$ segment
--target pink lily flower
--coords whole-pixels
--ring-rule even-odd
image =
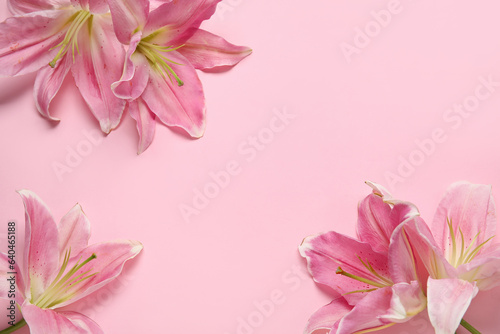
[[[460,323],[464,324],[462,318],[473,299],[480,290],[488,290],[500,285],[500,244],[492,242],[496,232],[496,213],[490,186],[462,182],[452,184],[438,206],[431,228],[429,229],[425,223],[417,220],[408,222],[404,228],[411,243],[418,253],[429,274],[427,285],[428,311],[430,320],[435,329],[437,334],[454,334]]]
[[[398,323],[405,322],[426,308],[426,300],[419,282],[419,277],[413,252],[403,232],[404,223],[419,216],[418,210],[411,203],[394,200],[387,191],[380,186],[372,183],[368,183],[373,189],[373,193],[367,196],[359,205],[357,230],[359,240],[332,231],[306,238],[299,248],[301,255],[307,259],[309,271],[316,282],[328,286],[342,294],[342,297],[335,299],[329,304],[318,310],[310,319],[304,333],[311,334],[329,329],[329,333],[345,334],[369,332],[386,328]]]
[[[82,96],[99,122],[103,132],[108,133],[119,125],[126,102],[116,97],[111,90],[111,84],[120,77],[125,53],[123,46],[116,38],[106,2],[102,0],[8,0],[9,7],[14,16],[0,24],[0,75],[15,76],[38,71],[34,89],[34,95],[38,111],[45,117],[54,121],[60,121],[49,113],[50,103],[59,90],[67,74],[71,71]]]
[[[205,128],[205,100],[202,86],[195,69],[204,70],[222,66],[234,66],[252,52],[249,48],[231,44],[220,37],[198,28],[201,23],[212,16],[219,0],[184,0],[168,1],[152,11],[148,0],[108,0],[117,37],[124,44],[129,45],[121,79],[113,84],[112,88],[117,97],[128,100],[130,114],[136,121],[140,140],[138,154],[149,148],[155,133],[156,119],[168,126],[181,127],[192,137],[198,138],[203,135]]]
[[[79,313],[58,310],[84,297],[108,283],[119,275],[126,261],[136,256],[144,248],[140,242],[128,240],[120,240],[92,245],[88,245],[90,234],[90,224],[80,206],[76,205],[56,224],[47,206],[32,192],[24,190],[19,192],[24,202],[26,217],[26,235],[23,266],[21,270],[16,266],[16,302],[20,307],[23,318],[12,329],[17,329],[27,324],[32,334],[53,333],[71,334],[76,333],[103,333],[99,326],[91,319]],[[0,253],[0,275],[5,283],[7,272],[14,271],[9,269],[9,259],[6,254]],[[0,298],[8,299],[7,288],[0,284]]]

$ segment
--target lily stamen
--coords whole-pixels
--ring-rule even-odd
[[[82,287],[78,284],[97,274],[95,273],[88,275],[92,270],[92,268],[74,277],[75,274],[84,266],[91,261],[97,258],[96,254],[91,255],[87,259],[80,263],[81,259],[63,276],[69,262],[71,250],[68,250],[65,255],[60,271],[48,288],[40,295],[36,301],[32,302],[35,305],[41,308],[50,308],[56,305],[64,302],[74,297]]]
[[[358,276],[350,274],[346,272],[340,267],[338,267],[337,271],[336,269],[336,274],[339,274],[350,278],[367,284],[378,287],[378,288],[382,288],[388,286],[381,283],[368,279]]]
[[[460,237],[461,241],[460,250],[460,256],[457,258],[458,249],[456,240],[455,231],[453,227],[451,219],[447,219],[447,223],[451,239],[452,246],[452,250],[450,262],[454,267],[458,267],[459,265],[468,263],[474,259],[474,258],[479,252],[494,236],[491,237],[479,245],[472,249],[473,244],[475,243],[479,236],[480,232],[477,233],[471,241],[468,246],[465,246],[465,240],[464,235],[460,227],[459,228]]]
[[[393,282],[377,273],[375,269],[373,268],[369,262],[365,263],[361,258],[360,256],[357,256],[360,261],[365,267],[371,273],[381,280],[385,283],[389,285],[393,285]]]
[[[62,42],[57,45],[51,49],[60,48],[57,54],[53,60],[49,64],[53,69],[55,66],[57,61],[63,57],[68,51],[71,44],[71,48],[74,62],[75,58],[75,47],[79,54],[78,41],[78,33],[87,20],[93,15],[90,12],[82,10],[74,14],[70,27],[66,33],[65,37]]]
[[[168,63],[182,66],[183,64],[178,63],[164,56],[161,52],[168,52],[177,50],[185,45],[182,45],[177,47],[169,46],[170,47],[156,45],[142,40],[137,46],[137,50],[145,56],[153,67],[157,69],[166,80],[165,73],[169,78],[171,82],[173,82],[172,77],[173,76],[177,82],[178,86],[180,87],[184,85],[184,83]]]

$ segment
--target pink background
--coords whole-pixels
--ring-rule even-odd
[[[73,307],[92,317],[108,333],[182,333],[245,334],[301,333],[310,315],[332,299],[328,291],[315,285],[304,272],[305,266],[296,249],[305,236],[333,229],[354,236],[357,203],[371,190],[363,182],[368,179],[388,186],[397,197],[417,203],[425,220],[431,219],[440,197],[450,183],[460,180],[492,184],[497,201],[500,205],[500,115],[500,36],[499,4],[495,1],[407,0],[362,2],[321,0],[310,2],[291,0],[260,1],[224,0],[212,20],[203,27],[236,43],[253,47],[254,53],[235,68],[225,73],[200,73],[207,99],[209,128],[201,140],[193,140],[159,125],[154,143],[141,157],[136,155],[137,136],[134,123],[127,114],[121,126],[109,136],[95,135],[97,126],[70,77],[53,103],[52,112],[63,120],[55,127],[36,113],[32,96],[33,75],[0,79],[0,126],[2,159],[0,165],[0,237],[4,240],[8,220],[16,220],[20,237],[24,232],[24,213],[21,200],[14,190],[25,188],[35,191],[51,208],[57,220],[79,201],[93,225],[92,243],[123,237],[142,241],[146,249],[125,267],[124,277]],[[483,333],[498,333],[500,293],[499,289],[478,295],[465,318]],[[380,333],[433,333],[420,317],[409,323]],[[215,188],[211,176],[225,170],[228,164],[237,165],[236,171]],[[373,13],[392,8],[391,18],[379,25]],[[292,115],[286,124],[275,120],[276,111]],[[198,210],[187,219],[180,212],[188,205]],[[348,44],[358,52],[346,57],[340,49]],[[463,117],[452,108],[459,104],[468,105]],[[59,175],[53,167],[65,164],[70,171]],[[213,197],[203,201],[196,197],[198,191]],[[358,29],[368,29],[370,36],[360,38]],[[2,18],[8,17],[4,1],[0,7]],[[252,137],[259,138],[258,149],[251,147]]]

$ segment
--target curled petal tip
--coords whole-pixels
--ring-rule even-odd
[[[132,245],[132,252],[136,254],[137,254],[142,251],[144,247],[142,243],[138,241],[132,240],[130,242]]]

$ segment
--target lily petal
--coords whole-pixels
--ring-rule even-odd
[[[70,18],[75,12],[73,8],[66,10],[50,10],[32,13],[21,16],[11,17],[0,24],[0,75],[11,76],[24,74],[33,72],[48,64],[54,58],[58,51],[57,49],[51,49],[55,46],[63,39],[66,32],[65,26]]]
[[[324,306],[314,313],[309,320],[305,330],[304,329],[304,334],[312,334],[319,330],[330,330],[331,333],[334,333],[334,327],[336,327],[344,315],[351,311],[353,307],[348,304],[344,298],[338,298],[333,300],[330,304]]]
[[[463,234],[466,248],[476,238],[474,244],[470,247],[474,248],[495,235],[496,229],[496,212],[492,195],[491,194],[491,185],[473,184],[465,182],[451,184],[439,205],[435,215],[432,227],[432,231],[438,244],[444,251],[448,259],[453,250],[448,223],[448,219],[452,224],[456,240],[461,240],[460,230]],[[482,250],[477,253],[482,254]]]
[[[10,279],[13,275],[15,277],[16,295],[15,301],[20,305],[23,303],[24,299],[25,288],[24,284],[23,277],[17,263],[11,264],[10,260],[7,254],[0,253],[0,299],[7,299],[8,297],[11,283],[6,279]],[[12,272],[17,274],[11,274]]]
[[[113,92],[118,98],[130,100],[137,99],[144,91],[148,83],[150,67],[148,60],[144,55],[135,51],[138,44],[141,41],[142,33],[138,31],[132,38],[126,54],[125,62],[122,76],[119,81],[113,83],[111,86]]]
[[[93,14],[101,14],[105,13],[110,10],[109,9],[107,2],[107,0],[71,0],[73,6],[77,7],[81,7],[82,9],[90,11]]]
[[[172,1],[160,6],[149,14],[148,21],[144,29],[144,36],[148,36],[155,32],[155,37],[151,40],[161,45],[168,45],[168,42],[176,39],[186,41],[194,31],[190,28],[198,28],[203,21],[210,18],[214,13],[218,3],[222,0],[192,0],[190,1]]]
[[[407,282],[411,282],[419,279],[415,256],[408,237],[404,228],[406,223],[401,223],[394,231],[391,237],[388,256],[390,273],[392,280],[396,283]]]
[[[462,318],[470,304],[471,300],[475,297],[478,291],[476,285],[460,279],[435,279],[429,278],[427,290],[428,306],[428,311],[430,320],[437,334],[453,334],[459,326]]]
[[[7,0],[8,7],[11,13],[15,15],[25,14],[33,12],[40,11],[58,9],[68,6],[71,3],[70,0]]]
[[[355,305],[353,309],[340,321],[336,334],[351,334],[356,332],[370,329],[373,330],[386,328],[394,324],[380,319],[379,316],[386,314],[391,307],[391,302],[393,293],[391,287],[386,287],[369,293]]]
[[[375,252],[369,244],[361,242],[347,236],[331,231],[317,236],[307,237],[299,247],[300,254],[307,259],[308,264],[308,268],[315,281],[321,284],[327,285],[342,294],[351,305],[367,295],[366,293],[359,293],[345,294],[354,291],[370,289],[376,288],[374,285],[365,283],[340,274],[335,274],[339,266],[346,273],[368,279],[382,286],[388,285],[393,282],[384,282],[365,266],[362,261],[367,265],[371,265],[374,271],[380,276],[388,280],[389,274],[386,255]]]
[[[492,249],[491,252],[488,248],[488,252],[474,258],[471,262],[458,266],[459,278],[471,282],[475,281],[479,290],[488,290],[496,287],[500,285],[500,249]]]
[[[381,185],[374,182],[369,181],[365,181],[365,183],[373,189],[373,193],[378,196],[385,199],[386,200],[392,200],[393,198],[389,191],[384,187]]]
[[[392,221],[390,217],[391,207],[384,202],[382,198],[374,194],[370,194],[360,202],[358,209],[357,234],[361,241],[369,243],[377,252],[387,253],[389,249],[389,244],[392,233],[399,223]]]
[[[149,10],[149,0],[107,0],[109,5],[116,35],[119,41],[124,44],[129,44],[135,32],[143,29],[147,21]]]
[[[373,188],[373,193],[369,195],[361,201],[358,207],[358,212],[357,233],[359,240],[369,243],[377,252],[387,253],[389,249],[389,243],[393,232],[398,225],[407,220],[419,215],[418,209],[411,203],[393,199],[389,192],[379,185],[371,182],[366,183]]]
[[[172,2],[174,0],[150,0],[150,11],[152,11],[156,9],[160,6],[166,3]]]
[[[48,65],[40,69],[35,80],[34,93],[35,100],[38,111],[45,117],[53,121],[59,121],[59,119],[51,116],[49,110],[49,105],[59,90],[68,72],[73,64],[71,56],[66,55],[58,61],[55,68]]]
[[[72,67],[72,72],[76,83],[83,97],[99,122],[103,132],[108,133],[112,130],[117,127],[120,122],[121,118],[126,102],[116,97],[111,89],[111,84],[119,79],[121,74],[125,53],[122,46],[115,38],[110,17],[102,15],[95,15],[89,23],[93,27],[90,29],[82,29],[80,34],[82,46],[79,48],[89,52],[82,52],[81,55],[76,56],[75,66]]]
[[[77,255],[71,258],[68,265],[69,268],[73,267],[77,262],[86,259],[95,254],[96,258],[80,269],[75,275],[78,275],[89,270],[96,275],[80,283],[81,285],[73,298],[65,302],[58,304],[58,308],[75,302],[100,288],[110,282],[120,274],[126,261],[135,257],[143,248],[142,244],[136,241],[128,240],[119,240],[115,241],[91,245]]]
[[[394,323],[401,323],[409,320],[427,307],[427,300],[423,293],[418,281],[413,281],[410,283],[401,283],[395,284],[392,288],[392,295],[390,305],[390,307],[384,315],[378,316],[381,320]]]
[[[22,313],[24,318],[28,324],[31,334],[45,334],[49,333],[70,334],[105,334],[94,321],[80,313],[72,312],[57,312],[51,309],[42,309],[34,305],[26,303],[22,307]]]
[[[195,68],[203,70],[209,69],[220,66],[234,66],[253,52],[250,48],[243,46],[237,46],[228,42],[221,37],[201,29],[195,29],[195,30],[191,37],[185,42],[183,47],[179,49],[179,52],[184,55]]]
[[[405,230],[411,243],[413,248],[425,267],[432,278],[452,278],[457,277],[457,270],[447,261],[438,245],[434,239],[430,230],[425,222],[419,217],[417,217],[406,223]]]
[[[59,249],[61,261],[64,256],[66,250],[71,249],[71,254],[77,254],[87,247],[90,236],[90,224],[80,205],[76,204],[61,220],[58,226],[59,236]]]
[[[58,233],[57,226],[48,208],[36,194],[30,191],[22,190],[19,193],[23,200],[25,207],[26,222],[25,235],[25,248],[24,255],[23,272],[25,276],[25,285],[31,287],[27,294],[26,298],[37,298],[50,284],[57,273],[59,262],[59,256],[58,252],[53,250],[58,249]]]
[[[194,68],[189,64],[188,60],[176,51],[171,51],[168,56],[172,61],[184,65],[173,65],[174,69],[179,77],[183,80],[184,85],[179,87],[176,81],[172,82],[169,78],[165,78],[162,74],[155,70],[150,70],[150,80],[142,95],[142,97],[154,114],[166,125],[179,127],[185,130],[193,137],[198,138],[203,135],[205,128],[205,116],[206,108],[202,85],[198,77]]]
[[[155,134],[156,122],[156,117],[141,98],[129,102],[129,111],[131,116],[137,123],[137,128],[139,135],[139,139],[138,154],[143,153],[151,144],[153,140]]]

